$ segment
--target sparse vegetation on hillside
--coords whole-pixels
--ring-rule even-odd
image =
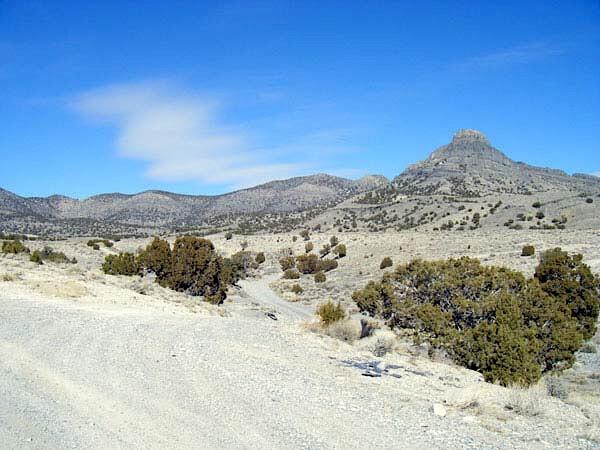
[[[500,383],[504,385],[535,383],[544,372],[563,369],[573,364],[575,351],[595,332],[600,300],[600,282],[582,262],[580,255],[571,256],[558,248],[543,254],[534,278],[528,280],[520,273],[504,268],[482,266],[478,260],[467,257],[429,262],[419,260],[397,267],[394,272],[386,273],[380,282],[369,282],[365,288],[354,292],[353,298],[359,308],[372,316],[383,318],[394,328],[413,330],[417,339],[427,341],[432,347],[442,349],[460,364],[482,373],[487,381]]]

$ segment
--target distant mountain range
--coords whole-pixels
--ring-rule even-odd
[[[273,181],[251,188],[214,196],[203,196],[185,195],[153,190],[130,195],[118,193],[102,194],[79,200],[59,195],[25,198],[0,188],[0,230],[3,223],[13,221],[33,223],[76,220],[88,220],[131,225],[139,227],[165,227],[170,228],[201,224],[210,219],[218,217],[233,218],[243,215],[291,213],[332,206],[352,196],[389,184],[389,180],[382,176],[373,175],[354,180],[323,174]]]
[[[560,170],[541,168],[513,161],[500,151],[494,148],[483,134],[474,130],[459,130],[450,143],[434,151],[426,160],[412,165],[391,181],[380,175],[371,175],[355,180],[320,174],[270,182],[251,188],[214,196],[183,195],[155,190],[129,195],[117,193],[103,194],[80,200],[58,195],[28,198],[0,189],[0,231],[68,235],[72,234],[131,233],[199,227],[222,227],[243,225],[255,230],[264,226],[280,230],[283,223],[288,228],[297,226],[339,205],[353,204],[355,208],[369,208],[373,205],[392,205],[407,197],[446,196],[456,198],[474,199],[496,195],[530,196],[548,194],[562,199],[600,195],[600,177],[580,174],[569,175]],[[418,206],[410,214],[418,214]]]

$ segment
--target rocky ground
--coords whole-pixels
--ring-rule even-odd
[[[77,264],[36,266],[23,256],[0,256],[0,440],[5,448],[424,448],[600,448],[600,365],[598,336],[580,352],[577,364],[558,380],[549,380],[563,392],[557,397],[548,396],[544,383],[526,390],[504,388],[484,383],[479,374],[427,356],[425,351],[381,328],[369,338],[348,342],[324,334],[314,318],[314,307],[326,298],[341,299],[350,308],[349,294],[369,280],[381,277],[380,260],[389,255],[397,264],[418,257],[430,259],[466,255],[480,257],[485,263],[509,266],[531,275],[538,259],[519,256],[523,244],[534,244],[537,251],[557,246],[582,253],[595,272],[600,272],[600,231],[479,231],[459,233],[337,233],[349,253],[318,287],[308,275],[297,281],[306,289],[300,297],[289,292],[289,281],[280,280],[279,256],[288,252],[303,253],[305,241],[290,234],[224,237],[219,235],[209,237],[225,256],[236,251],[246,242],[249,250],[266,252],[267,260],[254,277],[241,282],[221,307],[210,306],[140,278],[106,276],[98,269],[105,254],[121,250],[133,251],[148,241],[123,239],[112,248],[91,249],[83,240],[26,243],[33,249],[47,244],[78,260]],[[330,238],[329,234],[312,234],[316,252]]]

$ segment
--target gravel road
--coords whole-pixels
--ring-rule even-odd
[[[284,300],[269,287],[269,283],[282,277],[280,274],[272,274],[256,279],[251,278],[244,280],[240,280],[238,283],[243,290],[248,294],[253,301],[263,306],[270,308],[292,320],[303,320],[310,319],[314,314],[314,309],[300,303],[294,303]]]
[[[440,418],[431,413],[426,391],[415,392],[414,378],[424,390],[429,384],[420,376],[407,372],[400,378],[369,378],[341,362],[350,350],[326,338],[303,331],[296,325],[263,317],[228,317],[162,312],[119,306],[93,310],[75,302],[0,299],[0,446],[4,449],[46,449],[69,448],[102,449],[125,448],[232,448],[237,449],[318,448],[507,448],[522,447],[551,448],[572,446],[572,438],[558,436],[550,427],[536,425],[531,438],[521,432],[500,436],[495,432],[465,423],[459,415]],[[263,296],[265,283],[245,285],[251,295]],[[276,302],[280,312],[301,317],[305,312],[295,308],[283,308]]]

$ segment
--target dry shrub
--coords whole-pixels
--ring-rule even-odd
[[[360,328],[359,324],[355,321],[349,319],[347,320],[342,320],[336,321],[331,324],[324,329],[325,333],[329,336],[340,340],[348,342],[352,342],[360,338]]]
[[[396,339],[389,336],[378,336],[372,343],[369,348],[369,349],[374,355],[378,357],[382,357],[389,353],[393,351],[396,345]]]
[[[546,388],[541,384],[537,384],[529,387],[519,387],[517,386],[506,388],[504,402],[505,408],[514,412],[522,416],[530,417],[534,417],[542,415],[544,411],[544,403],[547,399]]]
[[[295,284],[291,286],[290,290],[295,294],[299,295],[303,293],[304,291],[302,287],[298,284]]]
[[[324,272],[322,271],[318,271],[314,276],[314,281],[317,283],[324,283],[326,280],[326,276]]]
[[[293,269],[288,269],[284,272],[283,277],[285,279],[298,279],[301,277],[300,276],[299,272]]]
[[[282,257],[279,261],[282,271],[286,271],[295,267],[296,263],[295,258],[292,256],[285,256],[287,257]]]
[[[88,292],[85,286],[80,283],[73,281],[63,281],[57,282],[49,281],[36,284],[35,289],[42,294],[62,298],[79,298],[85,296]]]

